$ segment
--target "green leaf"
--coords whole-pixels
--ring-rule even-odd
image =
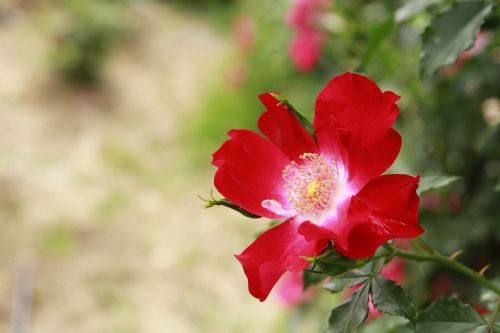
[[[389,332],[386,333],[413,333],[416,331],[408,324],[404,325],[401,325],[397,327],[396,327]]]
[[[286,97],[283,96],[275,93],[271,94],[288,108],[286,109],[288,109],[298,120],[303,127],[311,136],[311,137],[315,138],[314,128],[312,122],[305,116],[301,113],[291,104],[289,102]]]
[[[381,42],[386,38],[390,36],[395,27],[395,20],[393,15],[391,15],[381,22],[373,26],[370,32],[365,52],[361,62],[360,69],[365,68],[368,64],[370,60],[373,53]]]
[[[498,192],[499,190],[500,192],[500,178],[499,181],[495,187],[494,190]]]
[[[205,199],[200,197],[200,199],[206,202],[206,203],[203,208],[210,208],[214,206],[224,206],[234,210],[247,217],[252,218],[258,218],[262,217],[249,212],[235,204],[226,199],[213,199],[215,198]]]
[[[413,327],[415,327],[416,313],[414,303],[402,287],[395,282],[379,275],[372,280],[372,301],[376,308],[381,312],[396,315],[400,315],[408,319]]]
[[[500,323],[498,322],[494,323],[493,322],[492,330],[493,328],[492,332],[491,331],[486,333],[490,333],[500,333]]]
[[[487,325],[483,325],[470,332],[472,333],[500,333],[500,326],[498,326],[494,324],[493,326],[489,327]]]
[[[395,19],[397,23],[402,22],[415,16],[427,8],[433,5],[437,4],[441,2],[441,0],[412,0],[405,2],[403,6],[396,10],[395,15]]]
[[[426,309],[420,312],[417,318],[417,333],[441,333],[445,332],[462,333],[470,332],[482,325],[486,324],[482,317],[470,306],[461,302],[457,299],[453,298],[440,298]]]
[[[336,276],[347,272],[353,269],[363,266],[367,262],[364,260],[357,260],[348,258],[343,256],[339,253],[331,246],[325,253],[318,257],[313,258],[312,261],[323,272],[331,276]]]
[[[373,319],[375,320],[369,320],[356,330],[356,333],[414,333],[414,330],[410,326],[405,318],[398,316],[381,316],[379,317]]]
[[[343,289],[351,287],[356,285],[362,283],[373,276],[380,268],[377,261],[372,261],[362,267],[352,270],[334,277],[331,281],[323,286],[324,289],[329,291],[332,293],[336,293],[342,291]]]
[[[329,275],[319,273],[315,273],[308,271],[303,271],[303,279],[304,283],[303,286],[303,290],[307,290],[310,286],[319,284],[320,283],[325,280],[328,276]]]
[[[342,275],[334,278],[328,283],[323,286],[324,289],[332,293],[336,293],[340,292],[345,289],[356,285],[365,281],[369,278],[365,276],[358,276],[349,273],[345,275],[347,276]]]
[[[349,298],[337,307],[332,310],[329,321],[328,333],[350,333],[366,319],[368,314],[368,298],[370,286],[370,282],[367,282],[353,293]]]
[[[460,177],[454,176],[439,176],[435,175],[437,176],[425,176],[420,179],[419,188],[418,186],[417,192],[419,195],[423,193],[428,191],[446,186],[460,179]]]
[[[422,75],[429,75],[433,73],[438,69],[444,66],[452,65],[462,51],[469,49],[473,46],[476,36],[485,18],[490,12],[492,8],[492,4],[488,1],[482,0],[457,1],[449,10],[433,18],[433,19],[422,35],[421,70]]]

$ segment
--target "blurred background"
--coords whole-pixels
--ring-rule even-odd
[[[478,270],[492,264],[485,274],[494,279],[500,275],[500,65],[499,6],[486,15],[473,48],[450,61],[449,66],[420,75],[421,34],[435,15],[448,9],[452,2],[435,0],[393,1],[190,0],[1,0],[0,5],[0,325],[0,332],[150,333],[171,332],[322,332],[330,310],[342,297],[318,290],[315,298],[300,297],[283,284],[262,304],[248,294],[244,274],[232,254],[241,252],[269,222],[249,219],[223,208],[204,209],[198,195],[208,199],[213,188],[211,156],[232,128],[254,128],[263,109],[256,95],[271,90],[285,95],[302,113],[313,115],[315,97],[332,76],[351,70],[363,73],[376,81],[381,88],[401,95],[401,114],[396,124],[403,137],[403,151],[391,171],[425,175],[454,175],[462,178],[444,189],[421,197],[421,224],[428,230],[422,238],[447,255],[463,249],[462,261]],[[485,307],[483,290],[449,271],[430,265],[406,264],[398,268],[398,278],[421,307],[441,295],[454,294],[479,308]],[[361,332],[389,332],[399,319],[374,316]]]

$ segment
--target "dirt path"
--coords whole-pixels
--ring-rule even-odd
[[[0,146],[0,332],[8,332],[12,313],[12,299],[21,275],[33,283],[32,305],[28,332],[38,333],[219,332],[270,332],[278,315],[272,303],[261,304],[248,296],[241,270],[230,254],[240,251],[259,227],[247,224],[236,215],[219,210],[203,211],[194,195],[208,192],[209,182],[197,184],[183,173],[182,122],[196,115],[196,104],[218,69],[227,49],[225,42],[201,20],[152,3],[146,2],[133,10],[138,32],[134,40],[114,54],[107,68],[103,86],[98,90],[70,90],[55,83],[47,65],[49,34],[38,26],[40,13],[22,14],[0,26],[0,117],[2,121]]]

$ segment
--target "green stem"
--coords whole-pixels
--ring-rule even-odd
[[[487,332],[489,333],[490,331],[493,332],[492,329],[495,321],[498,315],[499,310],[500,306],[500,298],[498,299],[497,299],[495,308],[488,322],[487,326],[488,330]]]
[[[321,271],[311,270],[313,269],[304,269],[303,271],[310,273],[318,274],[327,275],[328,275],[328,274]]]
[[[499,287],[475,271],[457,261],[448,258],[442,255],[436,253],[432,254],[427,254],[411,252],[398,249],[388,243],[383,246],[390,251],[391,251],[391,255],[400,257],[420,262],[435,262],[458,272],[476,282],[495,292],[498,295],[500,295],[500,287]]]

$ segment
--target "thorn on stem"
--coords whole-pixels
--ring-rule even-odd
[[[459,250],[455,252],[451,255],[449,257],[450,260],[454,260],[460,256],[463,252],[463,250]]]
[[[478,273],[480,273],[478,274],[484,276],[484,274],[491,266],[491,264],[489,264],[485,265]]]

